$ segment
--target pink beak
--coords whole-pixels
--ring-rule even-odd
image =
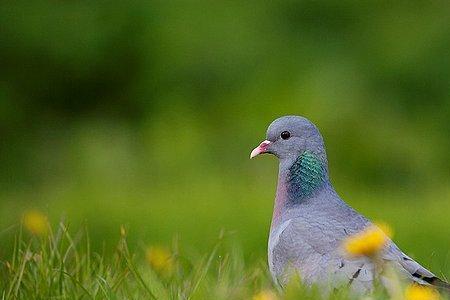
[[[254,158],[255,157],[260,154],[265,153],[267,148],[271,143],[270,141],[266,140],[264,140],[259,146],[252,150],[251,154],[250,155],[250,159]]]

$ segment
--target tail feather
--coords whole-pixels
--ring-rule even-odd
[[[434,278],[430,278],[430,282],[429,283],[434,286],[438,288],[439,289],[445,290],[448,293],[450,293],[450,284],[444,281],[437,277],[432,277]]]
[[[435,276],[430,277],[426,276],[423,276],[417,273],[415,273],[411,275],[416,278],[421,280],[423,284],[429,284],[440,289],[443,289],[448,291],[449,293],[450,291],[450,284],[446,282]]]

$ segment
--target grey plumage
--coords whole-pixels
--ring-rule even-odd
[[[366,257],[352,258],[342,253],[342,242],[349,236],[361,231],[371,224],[366,218],[358,213],[345,203],[335,191],[329,179],[327,159],[323,139],[317,128],[306,118],[295,116],[284,116],[271,123],[267,131],[267,140],[252,151],[251,157],[264,153],[269,153],[277,156],[280,162],[279,167],[278,182],[268,248],[269,268],[275,282],[284,285],[293,273],[297,272],[306,284],[332,283],[333,287],[343,284],[351,285],[354,290],[364,291],[372,289],[375,276],[379,277],[381,281],[388,285],[390,280],[385,278],[382,270]],[[423,284],[432,284],[448,289],[449,285],[406,255],[389,239],[380,256],[387,266],[389,265],[405,278]]]

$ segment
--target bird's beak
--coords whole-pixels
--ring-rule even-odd
[[[252,150],[251,154],[250,155],[250,159],[251,159],[255,157],[260,154],[265,153],[266,153],[267,148],[271,143],[270,141],[266,140],[264,140],[259,146]]]

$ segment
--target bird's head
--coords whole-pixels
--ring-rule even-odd
[[[250,158],[252,158],[265,153],[273,154],[281,160],[294,160],[300,155],[306,151],[308,151],[318,156],[325,157],[324,143],[321,134],[315,125],[306,118],[298,116],[283,116],[273,121],[268,128],[266,138],[263,142],[250,153]]]

